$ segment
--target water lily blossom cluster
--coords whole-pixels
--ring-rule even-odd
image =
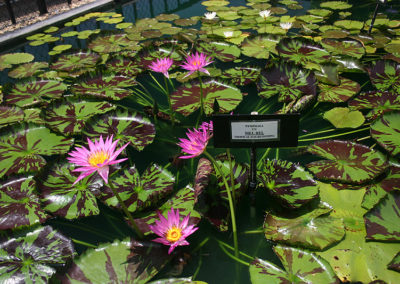
[[[113,137],[112,135],[103,140],[102,136],[100,136],[99,141],[95,139],[93,143],[89,138],[87,139],[89,148],[88,150],[86,147],[76,147],[75,150],[69,153],[70,157],[67,158],[68,161],[80,167],[73,170],[76,172],[82,172],[73,184],[73,185],[82,179],[88,176],[97,171],[100,176],[102,177],[106,184],[108,183],[109,165],[117,164],[128,159],[126,158],[117,160],[117,156],[122,152],[129,143],[129,142],[117,150],[115,150],[119,140],[112,141]]]
[[[214,62],[210,60],[204,53],[200,53],[196,52],[195,54],[188,55],[186,58],[186,62],[180,66],[182,67],[182,68],[189,71],[190,72],[183,77],[185,77],[189,76],[195,72],[197,71],[205,73],[210,76],[210,74],[204,67]]]
[[[168,213],[166,218],[159,212],[157,212],[159,219],[155,221],[155,225],[149,225],[150,229],[160,237],[155,239],[152,241],[171,246],[170,247],[167,254],[171,254],[174,249],[178,246],[189,245],[189,242],[186,241],[186,238],[197,230],[198,228],[193,225],[188,225],[190,214],[185,217],[181,223],[180,218],[179,210],[177,208],[176,212],[172,207]]]
[[[286,23],[280,23],[281,28],[287,30],[288,30],[292,27],[293,23],[289,22],[284,22]]]
[[[204,15],[207,20],[211,20],[215,18],[217,14],[216,12],[206,12]]]
[[[169,78],[169,74],[168,72],[171,67],[173,63],[173,61],[171,58],[167,57],[165,58],[160,58],[155,61],[153,61],[149,67],[152,70],[156,72],[162,73],[165,77]]]
[[[271,12],[270,10],[263,10],[259,12],[259,14],[265,21],[266,19],[266,18],[270,16]]]
[[[193,131],[189,130],[186,134],[189,139],[179,138],[180,142],[178,145],[182,148],[182,152],[190,155],[185,156],[180,156],[181,159],[187,159],[199,156],[203,153],[209,141],[213,134],[213,125],[211,120],[210,123],[204,122],[200,125],[199,129],[194,129]]]

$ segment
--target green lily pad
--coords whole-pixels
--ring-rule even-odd
[[[252,57],[259,59],[268,59],[270,54],[270,52],[276,53],[276,52],[275,48],[279,41],[279,39],[274,37],[268,36],[270,37],[264,36],[257,36],[259,37],[250,38],[246,38],[243,42],[241,46],[242,53],[247,56]]]
[[[392,155],[398,155],[400,152],[400,112],[395,112],[391,113],[387,113],[383,115],[380,119],[375,121],[371,126],[371,136],[384,148]]]
[[[54,70],[70,72],[75,70],[84,69],[88,70],[94,68],[100,60],[100,56],[96,53],[92,52],[75,52],[77,53],[66,54],[59,57],[56,61],[51,64],[50,68]]]
[[[321,44],[325,49],[333,54],[343,55],[348,56],[354,57],[359,59],[360,58],[365,54],[365,50],[363,46],[359,41],[348,39],[333,39],[325,38],[321,40]]]
[[[236,45],[230,44],[223,42],[203,42],[198,45],[197,50],[204,53],[208,56],[212,58],[216,58],[224,62],[227,62],[232,61],[239,57],[241,53],[240,49]]]
[[[390,263],[389,262],[388,268],[394,270],[398,272],[400,272],[400,251],[393,259]]]
[[[325,9],[309,9],[307,12],[312,15],[314,15],[324,17],[329,17],[333,12],[329,10]]]
[[[319,89],[320,87],[320,92],[318,96],[318,102],[327,102],[336,103],[345,102],[358,93],[361,89],[360,85],[356,82],[346,78],[340,77],[340,84],[336,86],[335,85],[321,84],[323,83],[318,84]]]
[[[88,43],[88,48],[95,52],[105,54],[110,53],[119,52],[123,50],[135,50],[137,47],[137,42],[133,41],[128,38],[127,34],[123,33],[118,34],[104,35],[99,35]]]
[[[2,71],[7,68],[11,68],[13,64],[14,65],[30,62],[34,60],[34,56],[32,54],[26,53],[10,53],[6,54],[0,55],[0,71]]]
[[[260,74],[260,69],[255,67],[236,67],[225,70],[225,71],[221,76],[221,78],[225,79],[229,79],[234,85],[238,85],[242,86],[247,85],[257,80]]]
[[[343,10],[348,9],[352,7],[352,5],[342,1],[324,1],[326,2],[322,2],[320,5],[321,8],[326,8],[334,10]]]
[[[19,67],[14,68],[8,72],[8,76],[12,78],[19,79],[30,77],[34,76],[44,72],[43,68],[44,69],[46,68],[50,65],[46,62],[33,62],[31,63],[27,63],[17,66]]]
[[[49,216],[44,211],[40,206],[39,197],[36,192],[36,184],[32,176],[22,177],[14,178],[0,184],[0,230],[14,229],[23,226],[30,226],[45,222]]]
[[[324,113],[323,118],[327,120],[331,123],[337,128],[357,128],[363,124],[365,120],[364,116],[361,112],[357,110],[353,111],[348,108],[344,107],[336,107]]]
[[[400,90],[400,64],[390,60],[378,60],[374,65],[367,69],[372,83],[378,91],[392,90],[399,94]]]
[[[362,29],[364,25],[364,23],[359,21],[353,20],[338,20],[340,21],[335,21],[333,24],[338,27],[349,30],[356,30],[358,31]]]
[[[2,127],[21,121],[24,119],[24,113],[19,107],[13,106],[4,106],[0,105],[0,127]]]
[[[329,159],[312,162],[307,164],[307,168],[314,173],[315,176],[320,179],[331,180],[348,183],[361,184],[373,179],[383,172],[388,167],[388,163],[385,156],[382,153],[375,151],[364,145],[348,141],[338,140],[327,140],[323,141],[317,142],[307,148],[307,151],[312,154]]]

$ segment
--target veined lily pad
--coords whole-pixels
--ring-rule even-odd
[[[0,127],[3,127],[8,125],[20,121],[22,121],[24,117],[24,113],[19,107],[13,106],[1,106],[0,104]]]
[[[307,70],[298,68],[294,66],[281,64],[281,65],[271,67],[261,72],[260,80],[258,82],[259,95],[265,98],[269,98],[275,95],[279,95],[279,101],[288,102],[296,100],[305,95],[316,95],[316,80],[314,74]]]
[[[123,174],[110,178],[110,182],[114,185],[113,186],[120,195],[126,206],[130,212],[140,211],[151,206],[156,204],[160,200],[172,192],[175,180],[174,176],[168,171],[156,164],[152,164],[145,170],[141,176],[139,175],[138,170],[134,166],[124,171]],[[106,185],[103,191],[102,200],[104,202],[108,205],[114,207],[121,208],[117,198],[114,195],[111,189]]]
[[[52,275],[56,273],[56,269],[51,265],[58,266],[64,266],[67,261],[71,259],[74,254],[72,242],[60,233],[54,230],[49,225],[35,230],[22,237],[11,238],[4,240],[0,243],[0,282],[7,283],[7,282],[16,283],[47,283]]]
[[[372,83],[379,91],[392,90],[399,94],[400,90],[400,64],[390,60],[379,60],[372,66],[368,70],[369,75]]]
[[[389,262],[388,268],[394,270],[398,272],[400,272],[400,251],[393,259],[390,263]]]
[[[110,71],[120,75],[130,77],[134,77],[136,76],[143,71],[143,68],[140,66],[133,60],[129,58],[122,57],[118,57],[111,60],[106,63],[106,69]]]
[[[398,112],[400,109],[400,98],[397,94],[393,92],[383,91],[371,91],[362,93],[348,103],[349,106],[354,109],[372,109],[366,116],[366,118],[371,120],[375,120],[380,117],[385,113],[397,110]]]
[[[284,206],[291,208],[298,208],[307,203],[318,196],[318,187],[316,181],[314,181],[311,174],[306,171],[300,166],[288,161],[280,160],[266,160],[264,166],[262,173],[260,175],[261,180],[265,188],[268,189],[271,194],[283,202]]]
[[[88,48],[93,51],[104,54],[110,53],[119,52],[123,50],[135,50],[139,48],[136,41],[130,40],[125,33],[120,33],[122,34],[100,35],[98,36],[88,43]]]
[[[329,17],[333,12],[329,10],[325,9],[309,9],[307,12],[312,15],[314,15],[324,17]]]
[[[100,116],[90,123],[86,123],[86,129],[83,133],[92,138],[97,138],[101,135],[105,136],[109,135],[113,135],[115,139],[120,139],[120,143],[123,144],[129,142],[136,150],[140,151],[153,142],[155,135],[155,127],[149,119],[135,112],[131,112],[124,110],[117,110],[117,111]]]
[[[15,65],[23,63],[27,63],[33,61],[34,57],[32,54],[26,53],[8,53],[6,54],[0,55],[0,71],[2,71],[7,68],[11,68],[13,64],[14,65]]]
[[[236,58],[240,56],[240,49],[235,45],[222,42],[211,42],[209,43],[205,42],[201,42],[197,48],[199,52],[202,52],[213,58],[216,58],[224,62],[227,62],[235,60]]]
[[[59,136],[53,133],[48,129],[42,126],[38,126],[30,124],[26,124],[18,127],[15,127],[9,132],[0,137],[0,159],[2,162],[0,168],[0,177],[14,173],[35,172],[41,170],[46,163],[45,159],[41,155],[65,154],[73,143],[74,139],[68,139],[62,136]]]
[[[398,155],[400,152],[400,112],[395,112],[391,113],[387,113],[383,115],[380,119],[374,122],[371,126],[371,136],[383,147],[392,155]]]
[[[148,282],[148,284],[192,284],[207,284],[206,282],[200,281],[195,281],[190,277],[188,278],[172,278],[156,280],[151,282]]]
[[[43,68],[44,69],[46,68],[50,65],[46,62],[33,62],[31,63],[27,63],[20,65],[9,72],[8,71],[8,76],[12,78],[19,79],[30,77],[44,72]]]
[[[14,104],[20,107],[27,107],[35,105],[45,101],[46,104],[47,100],[45,99],[54,99],[62,97],[63,93],[67,90],[68,86],[61,82],[53,80],[42,80],[38,81],[34,80],[29,82],[23,83],[18,83],[12,86],[5,96],[6,100],[4,101],[8,104]]]
[[[339,128],[357,128],[359,127],[364,123],[365,119],[363,115],[360,111],[356,110],[350,110],[349,108],[341,107],[336,107],[324,113],[323,118],[327,120],[331,123],[332,123],[334,127]]]
[[[398,221],[398,217],[400,214],[400,192],[396,191],[392,191],[384,198],[372,209],[364,216],[365,223],[367,235],[367,240],[384,241],[400,241],[400,224]]]
[[[69,54],[61,55],[55,62],[50,65],[51,69],[68,72],[75,71],[81,69],[85,69],[89,70],[95,67],[100,60],[100,55],[93,52],[88,51],[86,52],[78,52]]]
[[[345,102],[360,91],[361,87],[358,83],[349,79],[341,77],[340,80],[340,85],[336,86],[319,83],[318,85],[320,89],[320,92],[318,96],[318,102],[329,102],[336,103]]]
[[[333,54],[344,55],[354,57],[359,59],[360,58],[365,54],[365,50],[362,44],[358,41],[350,39],[340,39],[342,40],[325,38],[321,40],[321,42],[322,46],[328,51],[332,53]]]
[[[96,76],[87,78],[76,84],[72,86],[71,91],[75,94],[83,96],[88,96],[102,99],[115,100],[120,100],[124,98],[133,94],[132,90],[127,88],[137,85],[137,81],[133,78],[119,75],[98,75]]]
[[[300,38],[283,38],[279,43],[276,48],[280,56],[285,59],[293,62],[296,64],[301,64],[305,65],[309,62],[321,63],[329,61],[330,58],[330,54],[320,46],[313,41]]]
[[[199,213],[194,209],[195,204],[197,200],[194,189],[189,185],[186,186],[178,191],[162,205],[157,209],[167,218],[167,213],[173,208],[179,211],[181,219],[190,214],[189,224],[196,224],[200,221],[201,217]],[[152,233],[148,225],[154,225],[156,220],[160,219],[154,210],[139,219],[134,219],[139,228],[144,234],[148,234]]]
[[[320,5],[321,8],[328,8],[334,10],[341,10],[348,9],[352,7],[352,5],[342,1],[325,1],[327,2],[322,2]]]
[[[284,268],[284,270],[272,263],[256,258],[250,265],[250,276],[252,284],[259,284],[268,283],[272,284],[293,283],[317,283],[336,284],[341,283],[330,266],[325,260],[310,252],[295,248],[280,246],[279,245],[274,247],[274,252],[279,258]]]
[[[23,226],[29,226],[44,222],[49,216],[41,209],[38,195],[35,193],[36,185],[35,181],[33,180],[33,176],[14,178],[0,184],[0,230],[12,229]]]
[[[329,159],[312,162],[307,165],[308,169],[314,173],[316,177],[320,179],[331,180],[350,183],[360,184],[368,181],[376,177],[384,171],[388,166],[388,164],[385,156],[379,152],[375,151],[364,145],[348,141],[336,140],[327,140],[318,142],[308,147],[307,151],[315,155]]]
[[[242,100],[243,96],[238,88],[210,79],[202,82],[202,88],[204,103],[204,110],[206,115],[213,113],[213,107],[216,100],[218,103],[220,112],[225,113],[232,111]],[[201,90],[199,81],[192,81],[180,86],[171,95],[171,102],[173,110],[187,116],[197,110],[201,105]]]
[[[234,85],[238,85],[243,86],[251,83],[255,81],[256,81],[260,74],[260,69],[258,68],[246,67],[235,67],[224,71],[220,78],[229,79]]]
[[[295,218],[284,218],[268,213],[267,214],[264,221],[264,233],[266,238],[275,242],[286,244],[292,246],[298,246],[305,247],[309,249],[313,249],[322,250],[341,240],[345,234],[344,225],[342,219],[328,215],[328,213],[333,210],[329,208],[319,208]]]
[[[94,115],[103,114],[116,108],[117,107],[107,102],[73,101],[64,101],[55,103],[44,110],[45,115],[44,116],[46,123],[50,128],[55,130],[65,135],[69,135],[78,134],[82,131],[85,126],[87,120]]]
[[[169,259],[167,251],[161,244],[157,244],[153,242],[140,242],[126,238],[121,241],[117,240],[112,243],[102,245],[95,249],[88,249],[85,253],[75,260],[71,267],[63,277],[61,282],[66,284],[79,283],[136,283],[141,284],[147,282],[159,272]]]
[[[69,163],[61,165],[56,165],[50,172],[40,186],[45,210],[53,214],[70,220],[85,217],[96,215],[100,213],[97,203],[96,198],[100,193],[100,189],[103,185],[103,181],[101,177],[96,174],[82,180],[75,185],[72,185],[80,174],[72,171],[75,168]]]
[[[276,49],[275,48],[279,41],[279,38],[275,38],[270,36],[269,37],[265,36],[256,36],[258,37],[250,38],[246,38],[242,44],[241,47],[242,53],[247,56],[252,57],[259,59],[268,59],[269,57],[270,52],[276,53]]]
[[[44,122],[40,116],[41,112],[41,109],[37,108],[31,108],[29,109],[24,109],[24,121],[28,123],[43,124],[44,124]]]

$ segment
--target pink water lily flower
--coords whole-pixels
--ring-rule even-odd
[[[213,134],[213,124],[211,120],[210,123],[204,122],[200,125],[199,129],[193,129],[193,131],[189,130],[186,134],[189,139],[179,138],[180,142],[178,145],[182,148],[182,152],[190,155],[186,156],[180,156],[179,158],[183,159],[187,159],[199,156],[203,153],[209,141]]]
[[[168,78],[169,78],[169,74],[168,71],[172,65],[173,64],[173,60],[170,58],[166,57],[166,58],[157,59],[157,60],[152,62],[148,67],[152,70],[156,72],[163,73],[164,76]]]
[[[167,254],[169,254],[178,246],[189,245],[189,242],[186,241],[186,238],[198,229],[193,226],[195,225],[187,225],[191,214],[187,215],[180,223],[180,216],[178,208],[175,212],[173,208],[168,212],[166,219],[160,212],[157,212],[159,219],[155,221],[155,225],[149,225],[150,229],[160,237],[155,239],[152,241],[171,246],[170,247]]]
[[[212,63],[214,61],[210,61],[210,58],[206,58],[208,57],[203,53],[200,53],[196,52],[195,54],[189,55],[186,58],[186,62],[182,65],[181,66],[182,68],[189,71],[189,73],[184,76],[184,78],[191,75],[192,74],[196,71],[198,71],[208,74],[206,75],[210,75],[210,74],[204,67]]]
[[[92,142],[88,137],[87,142],[88,140],[89,149],[82,146],[80,147],[76,147],[75,150],[69,153],[70,157],[66,158],[70,162],[80,167],[73,170],[75,172],[82,172],[77,179],[73,184],[74,185],[79,181],[84,178],[97,171],[100,176],[102,177],[106,184],[108,183],[109,165],[116,164],[121,162],[127,160],[127,158],[116,160],[117,156],[122,152],[129,143],[129,142],[120,148],[116,152],[115,149],[119,140],[112,141],[113,137],[112,135],[109,137],[104,141],[101,135],[99,139]]]

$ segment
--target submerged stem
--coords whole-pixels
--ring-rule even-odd
[[[83,245],[87,247],[93,248],[97,248],[97,246],[86,242],[82,241],[72,238],[71,239],[72,241],[77,244]]]

